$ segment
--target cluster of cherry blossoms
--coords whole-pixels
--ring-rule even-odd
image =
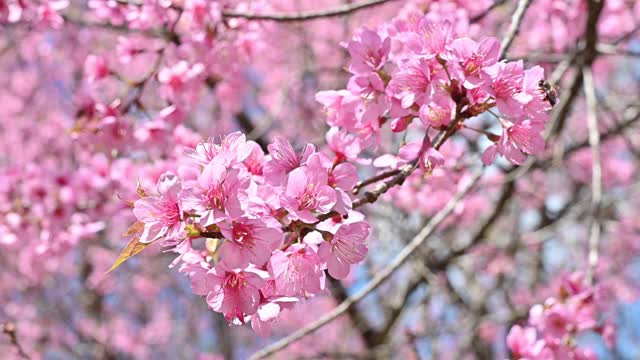
[[[522,62],[499,62],[499,43],[494,37],[477,41],[460,36],[450,21],[434,21],[426,17],[414,17],[377,31],[364,30],[347,45],[352,60],[349,69],[353,75],[346,90],[319,92],[316,98],[324,105],[330,130],[327,134],[328,146],[336,156],[329,157],[310,144],[297,153],[287,141],[279,139],[268,146],[269,155],[239,132],[224,137],[220,143],[204,142],[189,152],[191,164],[181,164],[177,174],[167,172],[159,178],[156,195],[149,197],[143,189],[138,193],[143,197],[135,202],[134,213],[139,221],[137,241],[144,244],[161,239],[180,253],[181,270],[190,276],[195,294],[206,295],[210,307],[235,323],[244,323],[250,319],[255,330],[263,332],[282,309],[301,299],[320,293],[325,289],[325,269],[333,278],[346,278],[352,265],[362,262],[366,255],[370,227],[362,215],[352,210],[352,193],[358,181],[357,168],[349,162],[371,163],[361,157],[362,151],[377,142],[382,125],[389,121],[392,132],[403,132],[417,118],[425,131],[421,140],[404,145],[396,155],[386,153],[373,162],[376,167],[396,167],[416,162],[422,174],[432,174],[439,166],[454,166],[462,151],[439,147],[463,125],[464,120],[497,108],[502,135],[488,135],[496,143],[485,150],[484,163],[491,163],[498,152],[516,164],[522,163],[526,155],[539,153],[545,145],[542,136],[549,106],[539,85],[543,78],[543,68],[524,69]],[[183,92],[170,90],[181,78],[198,77],[202,70],[179,62],[173,69],[160,71],[158,78],[167,85],[165,95],[177,101]],[[192,241],[198,238],[207,238],[205,249],[199,251]],[[439,130],[444,136],[432,139],[430,130]],[[446,196],[431,205],[436,211]],[[455,176],[461,180],[465,172]]]
[[[65,21],[59,12],[69,6],[69,0],[50,0],[34,2],[21,0],[0,0],[0,24],[5,23],[15,23],[21,21],[28,21],[39,27],[45,27],[60,28]]]
[[[192,162],[180,168],[181,177],[168,171],[159,178],[156,195],[149,196],[141,189],[141,198],[134,203],[133,211],[139,222],[139,242],[148,243],[162,239],[181,254],[174,264],[182,263],[180,270],[190,276],[195,294],[206,295],[208,304],[214,311],[221,312],[230,322],[244,323],[250,318],[255,331],[266,331],[269,322],[275,319],[281,309],[296,301],[321,293],[325,288],[325,269],[333,278],[342,279],[349,274],[351,266],[363,261],[368,249],[366,241],[370,234],[370,227],[357,212],[352,211],[352,201],[349,193],[358,180],[355,166],[315,151],[314,145],[308,145],[298,154],[286,140],[277,140],[269,146],[269,154],[265,154],[255,142],[245,140],[245,136],[238,132],[226,136],[218,144],[209,139],[188,152]],[[207,238],[205,249],[199,251],[192,241],[199,238]]]
[[[507,337],[507,344],[515,359],[545,360],[560,359],[592,360],[598,358],[595,352],[589,348],[579,346],[576,335],[588,331],[594,331],[600,333],[605,342],[609,347],[613,346],[615,339],[615,326],[611,323],[603,323],[602,316],[602,310],[598,305],[598,287],[585,285],[583,273],[574,273],[563,280],[559,288],[557,297],[548,298],[544,303],[535,305],[530,309],[528,321],[529,326],[522,327],[518,324],[512,327]]]
[[[476,41],[464,36],[466,24],[445,20],[435,20],[427,16],[414,16],[404,20],[398,20],[375,31],[364,29],[346,45],[352,59],[349,69],[352,75],[345,90],[324,91],[317,94],[317,100],[324,105],[328,124],[334,128],[330,134],[344,134],[339,137],[348,151],[345,155],[354,158],[367,146],[378,143],[381,129],[386,122],[393,132],[404,132],[416,118],[424,129],[444,130],[451,126],[453,131],[463,127],[464,120],[491,111],[501,129],[499,136],[477,128],[494,143],[484,151],[483,162],[490,165],[499,153],[514,164],[521,164],[528,154],[538,154],[545,148],[542,133],[549,118],[547,111],[552,107],[540,85],[544,80],[544,71],[539,65],[526,70],[522,61],[505,62],[499,60],[500,44],[496,38],[486,38]],[[426,151],[428,162],[434,167],[441,163],[440,155],[433,151]]]

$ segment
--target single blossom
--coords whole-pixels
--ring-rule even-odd
[[[432,100],[422,105],[419,110],[419,117],[422,123],[425,127],[432,126],[439,126],[448,125],[452,118],[452,116],[455,112],[456,105],[448,94],[439,94],[431,98]]]
[[[207,295],[207,302],[214,311],[223,313],[228,322],[235,322],[244,323],[246,315],[251,315],[256,313],[260,300],[260,289],[264,284],[264,279],[256,272],[232,270],[221,265],[219,265],[209,271],[212,276],[209,281],[211,286],[210,292]]]
[[[244,161],[250,155],[253,150],[253,142],[247,142],[244,134],[240,132],[234,132],[221,138],[219,144],[215,139],[211,138],[206,141],[200,143],[193,149],[187,149],[187,155],[202,166],[206,166],[214,160],[218,163],[228,168],[236,164]]]
[[[299,154],[294,150],[290,143],[286,140],[278,137],[273,143],[268,145],[270,157],[264,164],[263,171],[265,178],[269,183],[276,185],[281,184],[288,174],[295,169],[305,164],[310,155],[315,152],[315,146],[311,144],[305,145]]]
[[[545,342],[542,340],[538,340],[535,328],[530,327],[522,328],[519,324],[512,327],[507,336],[507,345],[515,359],[540,360],[547,359],[551,359],[552,354],[549,350],[545,348]]]
[[[217,224],[226,240],[220,249],[220,255],[223,262],[230,268],[244,268],[250,263],[260,267],[265,264],[271,256],[271,252],[279,245],[282,235],[282,230],[279,228],[270,228],[262,220],[245,217],[242,217],[236,220],[226,221]]]
[[[177,176],[172,173],[165,173],[159,178],[157,186],[158,196],[151,196],[138,199],[134,204],[133,212],[137,219],[144,224],[144,229],[140,237],[140,241],[144,243],[148,243],[164,237],[171,238],[178,237],[184,228],[184,224],[182,220],[182,209],[180,199],[181,183]]]
[[[317,92],[315,96],[316,101],[322,104],[326,117],[326,122],[331,126],[341,127],[349,131],[357,131],[359,127],[357,118],[362,116],[364,109],[362,98],[354,94],[347,90],[341,90],[337,91],[331,90]]]
[[[423,59],[419,59],[414,63],[410,63],[394,74],[389,84],[388,91],[389,95],[394,97],[400,100],[402,108],[407,109],[411,107],[415,104],[419,105],[424,104],[434,91],[431,83],[433,75],[436,71],[434,62]]]
[[[516,95],[522,91],[524,72],[522,60],[515,62],[499,62],[491,66],[484,68],[481,76],[483,81],[481,87],[486,92],[495,99],[496,105],[501,113],[509,117],[517,117],[523,114],[522,109],[522,103],[517,99]]]
[[[327,132],[326,136],[327,144],[336,155],[338,161],[347,160],[353,161],[358,159],[358,157],[362,150],[362,146],[360,140],[354,135],[342,130],[337,127],[333,127]]]
[[[288,177],[285,193],[282,199],[282,205],[289,213],[290,217],[294,220],[299,220],[308,223],[312,223],[318,221],[314,213],[324,214],[329,212],[336,202],[336,193],[333,188],[327,185],[328,179],[327,173],[322,171],[312,171],[307,168],[297,168],[290,173]]]
[[[345,224],[341,225],[331,240],[323,242],[318,249],[318,253],[321,259],[326,262],[329,274],[336,279],[344,279],[349,273],[351,265],[358,264],[364,260],[368,251],[368,247],[365,243],[370,234],[371,229],[369,224],[365,222],[356,222],[358,223]]]
[[[247,189],[250,184],[250,175],[237,169],[228,169],[218,161],[214,160],[205,167],[198,179],[197,187],[190,188],[185,191],[182,197],[185,210],[192,211],[196,214],[201,226],[208,226],[229,218],[234,219],[243,215],[242,201],[247,197]]]
[[[110,69],[106,58],[102,56],[93,55],[89,55],[86,59],[84,65],[84,71],[88,82],[91,83],[104,78],[110,74]]]
[[[321,260],[317,253],[308,245],[304,244],[294,244],[285,251],[277,250],[274,252],[268,264],[269,272],[274,279],[275,290],[279,295],[286,296],[300,296],[305,297],[310,295],[317,294],[324,290],[325,284],[325,275],[321,266]]]
[[[477,88],[482,82],[481,73],[484,68],[496,64],[498,60],[500,45],[499,41],[495,38],[486,38],[478,43],[471,39],[467,38],[460,38],[455,40],[451,44],[451,50],[452,56],[450,60],[459,65],[459,68],[462,73],[462,79],[464,79],[464,86],[468,89]]]
[[[196,103],[203,83],[202,79],[205,69],[202,63],[191,64],[183,60],[170,67],[164,67],[158,73],[158,81],[163,85],[161,88],[161,94],[172,102],[187,106],[192,105]]]
[[[488,147],[482,155],[482,160],[485,165],[493,163],[498,152],[511,162],[517,165],[521,165],[526,159],[526,154],[540,154],[544,149],[545,143],[542,134],[544,130],[544,124],[536,121],[528,120],[523,120],[517,123],[513,123],[507,120],[501,119],[503,127],[503,133],[496,143]]]
[[[383,41],[377,32],[365,29],[355,38],[348,43],[347,48],[351,57],[351,64],[348,70],[354,74],[366,74],[370,72],[374,72],[380,70],[385,64],[391,48],[391,39],[387,37]]]

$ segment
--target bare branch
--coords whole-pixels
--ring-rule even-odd
[[[0,325],[2,332],[8,336],[12,345],[16,348],[19,356],[24,359],[32,359],[25,351],[21,345],[18,340],[16,328],[13,323],[4,323]]]
[[[260,14],[225,10],[222,12],[223,16],[230,18],[241,18],[249,20],[266,20],[280,22],[295,22],[346,15],[355,12],[359,10],[393,1],[396,0],[368,0],[352,4],[348,4],[327,10],[302,12],[289,14]]]
[[[470,21],[471,23],[475,23],[480,21],[486,17],[489,14],[496,8],[506,3],[506,0],[498,0],[494,2],[494,3],[481,13],[471,18]]]
[[[501,43],[499,59],[504,58],[514,39],[518,32],[526,11],[530,4],[532,0],[519,0],[516,10],[513,15],[509,29],[506,36]]]
[[[600,137],[597,120],[596,97],[593,75],[590,66],[583,69],[585,98],[587,103],[587,121],[589,133],[589,144],[591,148],[592,160],[592,197],[591,212],[592,220],[589,239],[588,267],[585,279],[587,283],[592,283],[599,256],[598,249],[601,230],[601,226],[599,216],[602,198],[602,170],[600,154]]]
[[[440,223],[450,214],[460,201],[480,179],[482,172],[480,169],[475,171],[471,178],[457,193],[429,222],[400,252],[391,262],[359,291],[336,307],[336,308],[311,324],[282,339],[254,354],[250,359],[256,360],[265,358],[285,348],[294,342],[312,333],[343,314],[352,306],[361,300],[378,287],[392,275],[435,230]]]
[[[402,166],[397,174],[390,179],[378,185],[374,190],[365,192],[364,194],[353,202],[353,208],[356,208],[368,203],[374,203],[381,195],[385,193],[391,188],[397,185],[401,185],[416,168],[418,164],[419,159],[415,159],[409,163]],[[462,105],[458,102],[456,105],[455,113],[451,122],[447,129],[442,131],[437,136],[432,146],[437,150],[457,131],[458,125],[464,118],[464,114],[461,114]],[[318,219],[322,220],[322,216]]]

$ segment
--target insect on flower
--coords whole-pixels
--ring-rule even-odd
[[[558,99],[558,92],[557,87],[551,84],[545,80],[544,79],[539,81],[539,86],[541,93],[545,94],[544,100],[549,102],[549,104],[553,107],[557,103]]]

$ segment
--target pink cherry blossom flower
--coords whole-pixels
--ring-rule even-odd
[[[541,133],[544,131],[544,124],[539,122],[528,120],[524,120],[514,124],[507,120],[501,119],[503,126],[503,134],[497,142],[486,149],[482,156],[482,160],[485,165],[493,163],[498,152],[511,162],[517,165],[521,165],[526,159],[526,154],[540,154],[544,149],[545,143]]]
[[[233,270],[227,268],[219,264],[208,272],[214,276],[210,279],[211,289],[207,296],[207,302],[214,311],[223,313],[228,322],[237,321],[244,323],[246,316],[256,313],[260,300],[260,289],[264,284],[263,278],[254,272]]]
[[[416,27],[406,38],[406,46],[417,54],[432,56],[438,55],[445,52],[448,46],[454,39],[456,35],[456,31],[451,21],[447,20],[441,21],[435,21],[427,17],[423,17],[418,22]]]
[[[38,20],[40,23],[53,28],[56,29],[60,28],[64,23],[64,18],[58,13],[69,6],[69,0],[51,0],[46,2],[42,5],[38,6],[37,11]]]
[[[191,65],[186,61],[181,61],[170,67],[162,68],[158,73],[158,80],[163,86],[161,89],[161,95],[173,102],[182,105],[188,106],[196,103],[203,84],[202,79],[204,72],[204,64],[198,63]]]
[[[401,104],[402,108],[407,109],[416,104],[423,104],[433,91],[431,85],[433,69],[433,62],[421,59],[414,63],[408,64],[395,74],[389,84],[388,91],[389,95],[401,100]]]
[[[564,304],[558,303],[553,305],[550,309],[545,309],[543,317],[543,324],[541,324],[541,329],[546,336],[557,341],[561,341],[569,332],[574,330],[575,328],[572,322],[572,316],[569,308]]]
[[[366,74],[370,72],[374,72],[382,68],[386,61],[391,48],[391,42],[390,38],[381,39],[377,32],[365,29],[355,38],[348,43],[347,48],[351,57],[351,64],[348,70],[354,74]]]
[[[285,251],[277,250],[274,252],[268,264],[269,272],[275,281],[275,289],[277,294],[285,296],[308,296],[313,294],[317,294],[324,290],[325,284],[325,275],[321,267],[321,260],[317,254],[309,245],[303,244],[294,244]]]
[[[385,88],[385,84],[379,74],[375,73],[370,73],[363,75],[356,75],[351,77],[346,88],[353,93],[365,98],[381,95],[383,95]]]
[[[369,224],[365,222],[357,222],[359,223],[346,224],[342,224],[331,240],[321,244],[318,250],[319,257],[327,263],[327,267],[330,275],[337,279],[344,279],[349,273],[351,265],[360,263],[365,259],[368,249],[365,243],[370,234],[371,229]]]
[[[538,340],[535,328],[529,327],[523,328],[518,325],[516,325],[511,328],[507,337],[507,345],[516,359],[529,359],[533,360],[538,359],[542,360],[545,359],[550,359],[551,354],[548,349],[545,349],[545,342],[542,340]],[[549,357],[540,356],[544,353]]]
[[[482,76],[483,80],[482,89],[495,98],[496,104],[501,113],[509,117],[516,117],[522,114],[522,103],[516,99],[515,95],[522,91],[522,84],[524,73],[522,60],[515,62],[499,62],[491,66],[484,68]]]
[[[438,94],[432,98],[432,101],[426,103],[420,107],[419,113],[419,117],[423,125],[427,127],[430,126],[440,126],[449,124],[450,121],[455,110],[455,103],[453,102],[448,94]]]
[[[274,298],[269,301],[260,305],[255,315],[251,316],[251,327],[257,334],[264,337],[269,336],[273,323],[275,323],[278,317],[283,310],[291,308],[296,302],[301,301],[295,297],[277,297],[279,298]]]
[[[299,220],[308,223],[312,223],[318,220],[313,213],[325,214],[329,212],[336,202],[336,194],[333,188],[327,185],[328,177],[327,172],[312,172],[305,168],[297,168],[289,174],[284,196],[282,200],[282,205],[289,213],[290,217],[294,220]]]
[[[250,175],[237,169],[232,169],[228,170],[218,161],[212,161],[203,170],[198,179],[198,186],[196,187],[187,189],[182,196],[184,207],[186,210],[193,211],[199,216],[199,221],[202,226],[208,226],[219,222],[228,218],[234,219],[239,217],[243,214],[242,201],[247,195],[246,191],[250,184]]]
[[[522,91],[514,95],[514,98],[522,104],[524,112],[533,120],[545,122],[549,119],[549,115],[548,111],[551,107],[548,101],[545,100],[545,94],[540,89],[540,83],[544,78],[544,69],[539,66],[535,66],[524,71]]]
[[[464,85],[468,90],[479,86],[482,81],[480,75],[483,68],[494,65],[498,60],[500,45],[499,41],[495,38],[486,38],[478,43],[468,38],[461,38],[454,40],[451,44],[451,52],[453,56],[452,61],[460,65],[464,81]]]
[[[91,83],[104,78],[110,74],[110,69],[107,61],[105,57],[101,56],[93,55],[89,55],[86,59],[84,65],[84,71],[88,82]]]
[[[329,170],[329,177],[328,181],[329,185],[335,188],[340,189],[346,191],[350,191],[354,188],[358,181],[358,175],[356,167],[354,165],[345,162],[337,165],[333,169]]]
[[[244,268],[250,263],[260,267],[265,264],[271,256],[271,252],[279,245],[282,237],[282,230],[279,228],[269,228],[262,220],[242,217],[236,220],[222,222],[217,225],[226,239],[220,249],[220,255],[223,262],[230,268]]]
[[[333,127],[327,132],[326,137],[327,143],[338,159],[338,161],[347,160],[353,161],[358,159],[358,157],[362,150],[362,147],[359,139],[355,136],[339,129],[338,127]]]
[[[251,174],[260,176],[263,175],[264,164],[266,160],[265,159],[266,157],[260,145],[253,141],[248,141],[246,145],[250,149],[249,155],[243,161],[244,165]]]
[[[330,126],[335,126],[342,127],[349,131],[357,130],[357,113],[361,114],[363,110],[362,107],[362,99],[358,96],[353,94],[349,91],[345,90],[334,91],[333,89],[328,91],[320,91],[315,96],[316,101],[322,104],[327,118],[326,121]]]
[[[185,227],[181,217],[182,213],[179,195],[181,189],[181,185],[180,181],[176,175],[172,173],[164,173],[158,181],[157,189],[160,196],[154,196],[142,198],[135,202],[133,212],[137,219],[145,224],[143,232],[140,236],[140,241],[144,243],[148,243],[164,237],[171,239],[177,237]]]
[[[198,144],[195,149],[188,149],[186,154],[202,166],[206,166],[214,160],[218,163],[228,168],[245,160],[251,153],[253,147],[250,143],[246,141],[246,136],[240,132],[234,132],[221,138],[219,144],[212,138]]]
[[[311,144],[305,145],[300,154],[297,154],[291,145],[287,140],[278,137],[273,143],[268,145],[270,157],[264,164],[263,171],[265,178],[270,184],[278,185],[282,183],[290,172],[299,167],[305,164],[310,155],[315,152],[315,146]]]

